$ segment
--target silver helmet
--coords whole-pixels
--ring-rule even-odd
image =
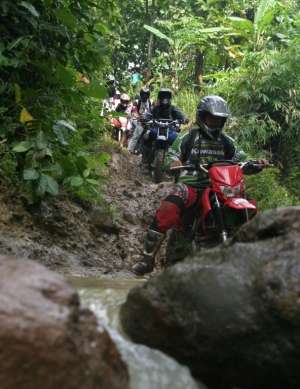
[[[222,97],[215,95],[211,95],[209,96],[205,96],[200,102],[197,107],[196,116],[196,121],[199,126],[209,135],[217,136],[222,130],[228,117],[231,116],[226,102]],[[224,119],[220,121],[220,126],[211,128],[206,124],[205,119],[207,113],[215,117]]]

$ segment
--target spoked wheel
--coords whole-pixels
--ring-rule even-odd
[[[152,147],[148,147],[145,145],[143,145],[142,148],[141,153],[142,151],[142,163],[151,173],[151,165],[153,158],[153,151]]]
[[[155,151],[155,155],[153,165],[153,172],[154,182],[157,183],[161,182],[163,179],[164,174],[163,167],[164,169],[165,150],[161,149],[159,149]]]

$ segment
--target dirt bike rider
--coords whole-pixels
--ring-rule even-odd
[[[119,105],[121,101],[120,102],[121,93],[118,89],[117,91],[116,89],[115,94],[113,97],[113,110],[115,110],[118,105]]]
[[[128,94],[124,93],[122,93],[120,97],[120,101],[115,110],[116,112],[120,112],[130,114],[133,110],[133,105],[131,104],[131,100]]]
[[[176,121],[180,124],[188,123],[188,120],[178,108],[171,104],[172,96],[172,90],[165,88],[161,88],[158,93],[158,97],[157,104],[153,108],[151,113],[152,115],[152,119],[160,120],[165,119]],[[150,153],[151,153],[152,142],[156,140],[157,136],[158,128],[153,126],[149,129],[149,133],[143,139],[143,161],[148,159],[144,157]],[[168,139],[168,144],[171,145],[175,140],[178,134],[178,127],[173,126],[169,128]]]
[[[134,132],[132,137],[129,143],[128,149],[131,153],[135,153],[135,149],[143,131],[143,128],[140,122],[144,118],[149,114],[151,113],[152,103],[150,99],[150,89],[146,86],[140,90],[140,92],[139,97],[136,106],[137,120]]]
[[[239,160],[238,153],[231,138],[224,134],[222,131],[227,119],[230,116],[226,101],[218,96],[205,96],[198,105],[196,113],[196,122],[197,126],[175,142],[173,148],[169,151],[170,163],[170,167],[184,164],[197,166],[200,163],[208,163],[215,160]],[[172,228],[182,229],[183,218],[186,213],[197,202],[199,190],[204,189],[209,183],[205,172],[201,178],[199,171],[182,171],[178,181],[173,190],[161,203],[151,224],[146,234],[144,242],[144,249],[143,258],[131,268],[136,275],[142,275],[153,271],[154,266],[155,256],[164,238],[166,232]]]
[[[188,120],[178,108],[171,104],[172,96],[172,90],[165,88],[161,88],[158,93],[158,101],[152,110],[152,115],[153,119],[164,119],[177,120],[179,124],[183,124],[188,123]],[[175,130],[173,134],[171,132],[169,141],[171,145],[175,139],[177,134]],[[155,136],[154,132],[156,132],[154,128],[151,133]]]
[[[134,106],[131,102],[131,100],[128,94],[124,93],[122,93],[120,97],[120,102],[115,109],[115,112],[121,113],[120,118],[113,118],[111,119],[111,123],[114,128],[113,133],[113,138],[116,139],[117,137],[117,129],[120,128],[121,119],[125,116],[127,121],[127,125],[126,126],[128,131],[130,132],[132,127],[132,118],[135,114],[136,110]]]
[[[114,76],[110,74],[110,75],[107,76],[106,83],[106,91],[107,89],[108,98],[107,98],[103,100],[100,115],[103,116],[108,113],[115,109],[114,101],[114,97],[116,93],[116,81]]]

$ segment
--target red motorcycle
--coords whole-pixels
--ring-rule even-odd
[[[182,232],[189,241],[192,241],[192,247],[194,252],[204,247],[212,247],[224,242],[237,231],[240,226],[255,216],[257,212],[257,209],[255,200],[249,199],[245,193],[244,173],[252,174],[261,171],[265,166],[254,161],[249,161],[240,163],[224,160],[200,165],[196,168],[193,166],[180,166],[172,168],[173,171],[180,170],[186,170],[204,172],[208,175],[209,184],[206,188],[199,191],[199,199],[193,207],[187,211],[192,216]],[[171,248],[174,257],[174,243],[172,242],[168,245]],[[178,232],[175,231],[172,241],[176,242]]]

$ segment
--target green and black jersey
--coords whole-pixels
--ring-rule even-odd
[[[198,128],[193,128],[188,132],[183,134],[179,134],[177,138],[168,152],[167,161],[168,166],[175,160],[180,160],[183,164],[192,165],[203,164],[218,160],[233,160],[237,161],[239,159],[237,151],[232,139],[223,133],[217,138],[210,138]],[[204,172],[192,171],[182,171],[179,178],[179,181],[195,187],[203,187],[207,185],[207,176]]]

